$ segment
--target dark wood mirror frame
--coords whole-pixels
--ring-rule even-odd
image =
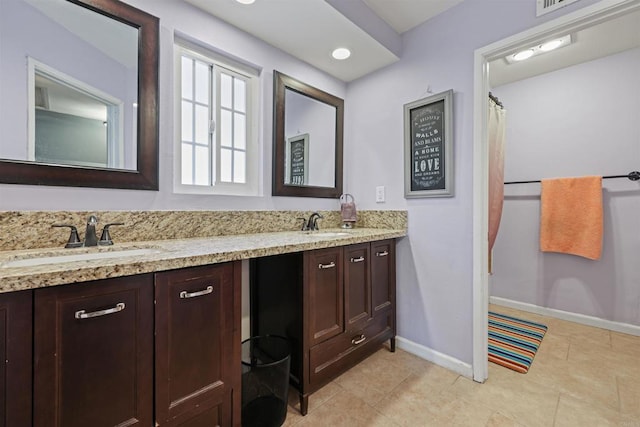
[[[274,93],[273,154],[272,196],[314,197],[321,198],[339,198],[342,193],[343,183],[343,138],[344,100],[301,82],[274,70]],[[286,148],[285,133],[285,89],[289,89],[332,106],[336,108],[335,151],[335,187],[304,186],[289,185],[284,183],[285,171],[285,152]]]
[[[158,71],[159,25],[158,18],[117,0],[67,0],[73,3],[139,29],[138,58],[138,111],[137,170],[130,170],[74,167],[0,159],[0,183],[107,188],[137,189],[144,190],[158,190]]]

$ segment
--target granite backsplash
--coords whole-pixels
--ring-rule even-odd
[[[69,236],[69,230],[64,228],[52,228],[51,224],[68,224],[76,226],[82,239],[84,235],[87,218],[92,214],[98,217],[98,237],[103,225],[114,222],[124,222],[123,226],[114,226],[110,228],[110,233],[115,243],[222,236],[229,235],[298,230],[303,222],[296,218],[308,218],[311,211],[99,211],[95,212],[83,211],[0,211],[0,251],[58,247],[63,247]],[[389,210],[358,211],[357,228],[375,228],[407,230],[407,211]],[[340,211],[319,211],[325,217],[318,222],[321,229],[340,227],[341,222]]]

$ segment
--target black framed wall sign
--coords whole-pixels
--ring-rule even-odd
[[[405,156],[405,198],[438,197],[453,197],[453,105],[453,90],[449,90],[404,105],[404,134]]]

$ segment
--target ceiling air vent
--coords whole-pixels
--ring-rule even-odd
[[[538,17],[547,13],[548,13],[575,2],[579,0],[536,0],[537,4],[536,11],[536,16]]]

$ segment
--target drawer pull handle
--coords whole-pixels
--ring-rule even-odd
[[[350,260],[351,263],[357,263],[365,261],[365,258],[362,256],[361,256],[357,258],[353,258],[353,256]]]
[[[335,262],[332,262],[328,264],[318,264],[318,268],[321,269],[328,269],[336,267],[336,266]]]
[[[355,337],[351,340],[351,341],[353,345],[358,345],[362,343],[366,340],[366,338],[364,334],[359,335],[361,336]]]
[[[115,313],[119,312],[125,309],[125,303],[120,302],[115,307],[103,310],[100,310],[88,313],[84,310],[80,310],[75,313],[75,319],[84,319],[98,317]]]
[[[380,252],[376,252],[376,256],[379,257],[383,257],[388,255],[389,254],[388,251],[384,250],[386,251]]]
[[[213,286],[207,286],[207,288],[203,290],[189,293],[190,292],[185,291],[181,291],[179,295],[181,299],[184,299],[197,297],[209,294],[213,292]]]

